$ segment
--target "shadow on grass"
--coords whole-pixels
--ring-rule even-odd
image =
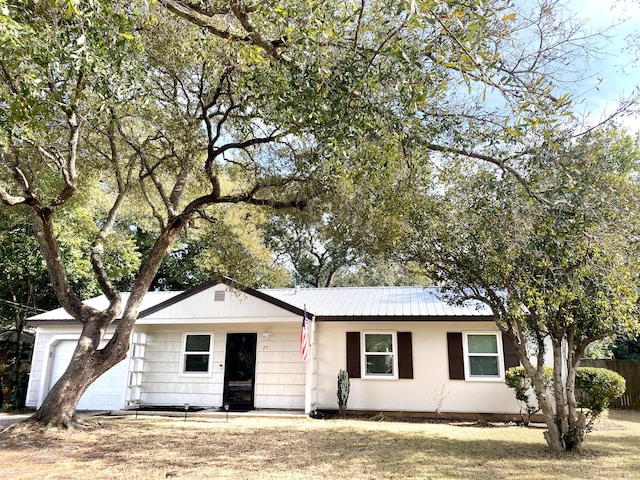
[[[627,474],[639,468],[637,456],[638,435],[621,436],[626,432],[606,431],[587,439],[587,451],[577,455],[552,454],[546,447],[540,430],[527,431],[518,427],[495,429],[478,429],[462,434],[463,426],[452,429],[416,425],[404,426],[377,424],[369,422],[313,421],[302,420],[252,425],[244,421],[203,421],[110,419],[104,422],[105,426],[78,437],[60,434],[38,440],[62,461],[69,459],[90,466],[97,462],[139,472],[175,472],[184,478],[410,478],[466,478],[473,479],[522,478],[526,472],[542,472],[541,477],[527,474],[525,478],[632,478]],[[608,458],[625,458],[626,463],[607,472],[607,476],[580,476],[575,474],[599,468],[608,468]],[[26,445],[19,438],[9,445],[0,437],[0,453],[13,450],[20,456]]]
[[[221,432],[211,429],[203,431],[178,425],[174,427],[178,431],[171,435],[140,431],[135,439],[136,446],[129,443],[115,444],[105,453],[110,461],[121,462],[137,460],[142,468],[185,469],[235,470],[245,476],[260,475],[284,475],[287,471],[303,472],[310,477],[357,478],[421,478],[425,476],[439,478],[505,478],[518,476],[518,471],[508,472],[516,466],[526,464],[539,465],[549,460],[558,460],[552,470],[560,476],[575,474],[576,464],[612,454],[610,450],[600,449],[590,450],[580,455],[558,455],[551,453],[543,442],[511,440],[506,432],[505,440],[487,439],[460,439],[416,430],[397,432],[375,429],[361,431],[351,426],[343,428],[337,423],[329,428],[246,428]],[[630,442],[620,444],[617,439],[601,437],[599,443],[615,443],[619,454],[626,454],[631,447]],[[155,449],[153,457],[135,454],[149,448]],[[91,453],[88,459],[94,460],[96,451]],[[159,446],[167,455],[160,453]]]
[[[620,409],[615,410],[609,410],[607,413],[608,418],[611,420],[623,421],[635,423],[640,423],[640,410]]]

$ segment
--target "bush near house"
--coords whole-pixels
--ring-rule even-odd
[[[578,407],[586,410],[585,414],[589,421],[588,427],[609,405],[610,401],[623,395],[626,388],[626,380],[616,372],[605,368],[587,367],[578,367],[576,375],[576,396]],[[528,426],[531,415],[541,411],[534,396],[531,383],[522,366],[509,368],[505,374],[505,384],[515,390],[516,398],[521,407],[521,414],[524,424]],[[547,388],[551,389],[552,375],[552,367],[544,367],[543,374]]]
[[[589,410],[589,415],[596,417],[609,407],[610,400],[622,396],[626,389],[626,382],[624,378],[616,372],[605,368],[587,367],[582,367],[577,369],[576,378],[576,396],[580,407],[585,408]]]
[[[505,382],[507,386],[515,390],[516,398],[520,406],[520,412],[523,423],[525,426],[529,425],[531,416],[541,410],[533,394],[533,399],[530,395],[533,391],[532,385],[530,380],[522,366],[518,366],[507,369],[505,373]],[[544,366],[543,369],[543,375],[547,389],[552,388],[552,375],[553,371],[551,367]]]

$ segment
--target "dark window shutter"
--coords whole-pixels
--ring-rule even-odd
[[[361,363],[360,340],[360,332],[346,332],[347,352],[347,371],[350,378],[361,378]]]
[[[520,364],[515,348],[513,344],[509,339],[503,331],[502,335],[503,353],[504,359],[505,371],[510,368],[519,366]]]
[[[465,379],[464,370],[464,362],[463,353],[462,336],[462,332],[448,332],[447,335],[448,355],[449,373],[449,379],[463,380]]]
[[[398,356],[398,374],[400,379],[413,379],[412,349],[412,332],[397,332]]]

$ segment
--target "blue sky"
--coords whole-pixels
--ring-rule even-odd
[[[593,30],[607,28],[622,21],[621,25],[613,26],[607,33],[608,38],[599,40],[598,45],[600,58],[589,66],[592,78],[584,83],[585,103],[578,110],[588,115],[593,121],[597,121],[604,113],[613,109],[617,101],[622,96],[631,94],[640,84],[640,62],[633,62],[633,55],[640,55],[640,52],[629,51],[626,39],[629,34],[640,36],[640,0],[568,0],[567,5],[578,17],[585,20],[587,28]],[[640,115],[625,119],[624,125],[631,130],[640,131]]]

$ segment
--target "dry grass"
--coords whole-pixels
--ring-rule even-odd
[[[29,431],[20,428],[0,433],[0,479],[147,479],[158,478],[201,479],[425,479],[627,479],[640,477],[640,412],[617,411],[605,416],[589,436],[586,451],[580,454],[562,455],[550,454],[544,443],[541,429],[506,426],[484,428],[426,423],[378,422],[359,420],[314,420],[306,418],[269,418],[235,417],[226,422],[224,418],[190,418],[186,423],[179,418],[149,417],[99,418],[100,427],[86,431]]]

